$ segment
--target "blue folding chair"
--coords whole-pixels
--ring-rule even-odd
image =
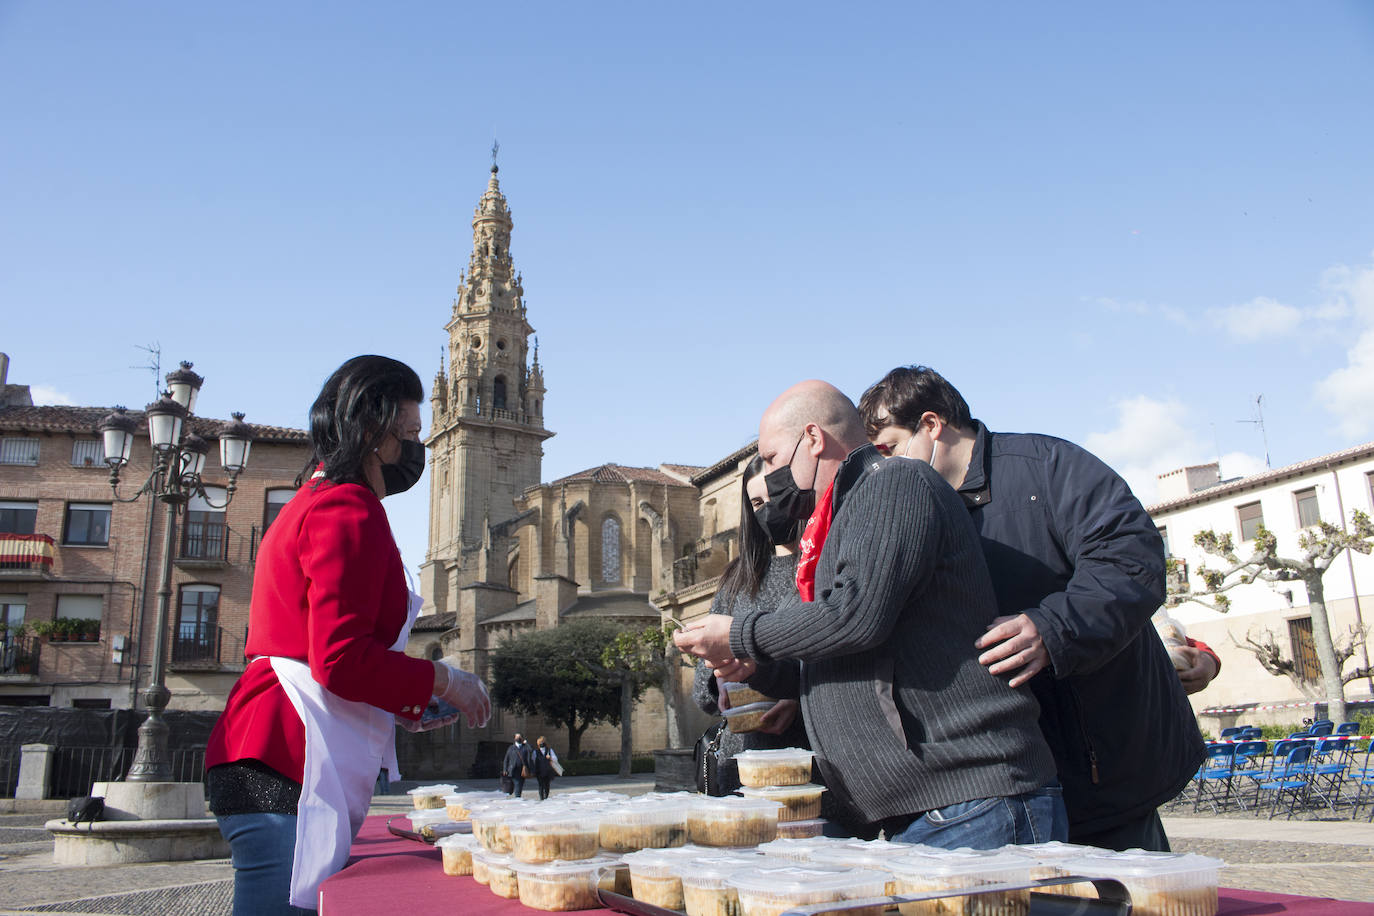
[[[1252,778],[1263,772],[1264,768],[1263,758],[1268,754],[1268,743],[1261,740],[1254,741],[1243,741],[1235,745],[1233,772],[1233,784],[1236,777]],[[1242,810],[1249,810],[1243,792],[1234,792],[1235,798]]]
[[[1334,813],[1340,798],[1341,787],[1345,780],[1350,762],[1350,747],[1353,742],[1349,737],[1322,738],[1317,744],[1310,761],[1310,784],[1309,799],[1313,794]]]
[[[1331,735],[1335,727],[1334,723],[1330,720],[1324,720],[1315,721],[1308,729],[1308,734],[1312,737],[1326,737]]]
[[[1360,726],[1359,722],[1344,722],[1335,728],[1334,734],[1337,736],[1353,736],[1359,734]]]
[[[1300,732],[1295,732],[1288,735],[1288,740],[1297,740],[1306,739],[1312,737],[1310,731],[1298,731]]]
[[[1245,726],[1233,726],[1231,727],[1223,728],[1220,733],[1220,738],[1222,739],[1235,738],[1244,730]]]
[[[1269,756],[1263,760],[1255,760],[1256,766],[1241,772],[1240,775],[1252,780],[1255,785],[1253,803],[1257,812],[1260,804],[1260,785],[1274,778],[1275,772],[1293,749],[1308,744],[1302,739],[1283,739],[1275,742]]]
[[[1307,800],[1310,781],[1310,772],[1309,765],[1313,750],[1312,745],[1302,742],[1291,749],[1283,759],[1283,763],[1275,765],[1268,779],[1257,784],[1260,793],[1267,791],[1273,793],[1269,816],[1270,820],[1276,815],[1280,800],[1286,795],[1289,799],[1287,816],[1290,820],[1299,802]]]
[[[1237,745],[1230,743],[1212,743],[1207,746],[1207,757],[1196,775],[1196,786],[1193,809],[1196,813],[1201,803],[1206,801],[1215,814],[1225,810],[1230,798],[1234,771],[1234,757]]]
[[[1238,736],[1240,740],[1249,741],[1262,740],[1263,736],[1262,729],[1258,727],[1251,726],[1244,728],[1242,732]]]
[[[1358,766],[1353,765],[1348,769],[1347,778],[1357,786],[1357,791],[1353,801],[1352,818],[1358,817],[1360,808],[1366,801],[1367,796],[1371,806],[1369,820],[1374,823],[1374,759],[1374,738],[1364,747],[1364,756],[1362,765]]]

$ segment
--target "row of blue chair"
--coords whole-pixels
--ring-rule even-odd
[[[1336,737],[1358,735],[1360,731],[1360,723],[1352,721],[1344,722],[1338,726],[1328,719],[1314,721],[1305,731],[1292,733],[1287,737],[1296,738],[1338,736]],[[1237,725],[1222,729],[1220,739],[1245,740],[1256,740],[1261,738],[1261,731],[1258,727]]]
[[[1351,814],[1355,817],[1369,794],[1370,820],[1374,822],[1374,740],[1362,744],[1347,736],[1319,738],[1304,736],[1277,741],[1271,749],[1265,741],[1230,740],[1208,744],[1208,755],[1195,777],[1192,796],[1195,813],[1205,803],[1215,814],[1226,810],[1233,799],[1241,809],[1259,811],[1266,806],[1272,819],[1286,798],[1288,818],[1300,807],[1323,805],[1335,814],[1341,804],[1351,804]],[[1342,794],[1351,783],[1358,788],[1353,798]],[[1356,766],[1356,757],[1363,752],[1363,765]],[[1266,793],[1269,797],[1267,806],[1260,804]]]

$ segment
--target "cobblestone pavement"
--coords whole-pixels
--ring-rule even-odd
[[[42,825],[51,815],[0,815],[0,916],[13,913],[124,914],[138,916],[229,916],[233,869],[227,860],[93,867],[74,869],[53,864],[51,856],[52,842]],[[1228,863],[1221,872],[1222,886],[1374,902],[1374,825],[1349,819],[1271,820],[1250,816],[1192,816],[1188,809],[1172,816],[1166,810],[1165,825],[1175,850],[1211,855]],[[651,787],[647,782],[620,783],[615,779],[563,781],[564,791],[591,787],[610,788],[638,795]],[[371,813],[397,813],[410,809],[409,799],[403,794],[375,798]]]

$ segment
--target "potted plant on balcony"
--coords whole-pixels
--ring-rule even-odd
[[[40,620],[33,623],[33,631],[37,636],[47,638],[51,641],[65,641],[66,637],[63,630],[59,636],[59,629],[57,625],[59,621],[55,620]]]
[[[76,621],[76,634],[81,641],[88,642],[93,642],[98,640],[101,621],[97,618],[80,619]]]

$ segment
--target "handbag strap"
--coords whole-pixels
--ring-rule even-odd
[[[700,760],[702,784],[707,795],[712,795],[710,780],[710,763],[713,757],[719,752],[723,734],[725,730],[726,720],[722,719],[709,729],[710,736]]]

